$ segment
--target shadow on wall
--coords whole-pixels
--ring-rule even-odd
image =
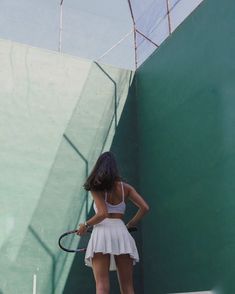
[[[138,144],[137,140],[136,108],[134,91],[134,87],[131,86],[127,100],[112,143],[111,150],[116,156],[120,172],[124,180],[135,186],[138,190],[138,175],[137,160]],[[76,254],[68,277],[64,291],[64,294],[78,293],[78,292],[86,294],[95,292],[95,286],[92,269],[84,265],[84,254]],[[136,294],[144,294],[143,285],[142,252],[141,225],[138,230],[133,236],[137,243],[138,250],[140,254],[140,262],[135,265],[134,270],[134,283]],[[120,293],[116,272],[117,271],[110,272],[111,288],[111,293],[116,294]],[[125,223],[136,211],[136,207],[129,202],[127,203],[127,213],[125,216]],[[89,212],[89,217],[94,214],[93,208]]]
[[[70,263],[74,256],[70,255],[69,256],[60,251],[55,252],[54,245],[59,235],[66,230],[70,230],[77,226],[80,220],[87,218],[90,203],[89,202],[88,194],[82,187],[82,180],[87,177],[89,168],[96,159],[97,154],[101,153],[105,146],[110,134],[109,134],[114,122],[115,122],[114,128],[116,128],[117,118],[117,109],[119,101],[117,98],[117,84],[105,70],[105,69],[95,63],[89,77],[63,137],[64,139],[59,147],[55,161],[50,173],[49,178],[30,226],[30,231],[48,257],[49,254],[51,260],[50,265],[50,277],[48,281],[52,294],[59,290],[59,285],[61,277],[65,271],[70,269]],[[102,93],[101,86],[105,88],[104,78],[109,85],[109,97],[106,92],[101,103],[93,93]],[[57,210],[57,216],[53,220],[53,224],[57,223],[55,230],[52,229],[50,209],[56,204]],[[38,223],[42,219],[44,220],[44,225]],[[99,77],[100,81],[97,85],[95,83]],[[86,274],[83,272],[82,277],[83,281]],[[53,237],[48,235],[53,232]],[[43,236],[41,233],[42,229],[44,232]],[[45,216],[45,212],[50,217]],[[35,231],[36,226],[39,231]],[[91,287],[89,282],[87,287]],[[123,84],[118,86],[122,88]],[[46,244],[43,240],[47,240]],[[44,231],[46,225],[46,232]]]
[[[86,166],[86,173],[80,176],[81,180],[87,177],[89,169],[91,169],[97,158],[102,152],[109,148],[118,123],[120,109],[126,98],[125,91],[128,91],[129,84],[132,78],[132,72],[112,70],[108,67],[104,67],[95,62],[83,91],[82,96],[76,108],[65,132],[64,137],[75,152],[81,156]],[[65,285],[64,292],[72,293],[76,293],[82,284],[82,288],[85,293],[93,293],[94,289],[91,280],[92,271],[88,268],[84,266],[83,255],[77,254],[69,271],[69,275]],[[85,199],[86,203],[86,213],[78,219],[85,220],[91,212],[88,211],[91,204],[91,199],[86,191]],[[84,280],[87,280],[86,287],[86,292],[84,289]],[[81,188],[83,183],[79,183]],[[75,211],[72,215],[76,215]],[[77,227],[78,221],[75,224]]]
[[[69,272],[63,292],[63,294],[88,293],[95,293],[95,286],[94,279],[92,271],[92,269],[86,266],[85,267],[84,259],[85,255],[84,251],[79,253],[73,254],[74,256],[73,262]],[[94,213],[91,209],[87,217],[88,218],[90,218]]]
[[[37,274],[37,292],[62,293],[74,256],[63,253],[59,248],[57,242],[59,237],[64,231],[75,228],[80,220],[86,220],[91,202],[86,191],[82,188],[83,182],[98,156],[104,149],[109,149],[115,132],[122,108],[125,102],[130,80],[133,72],[96,64],[93,64],[82,92],[63,136],[42,191],[40,198],[35,209],[32,213],[31,219],[24,237],[14,264],[5,271],[7,277],[15,277],[15,284],[19,289],[27,287],[31,290],[31,283],[25,282],[32,278],[32,274]],[[86,274],[89,278],[87,284],[91,289],[90,274],[83,267],[82,280],[86,279]],[[39,160],[36,164],[42,164]],[[27,209],[27,203],[25,203],[25,209]]]

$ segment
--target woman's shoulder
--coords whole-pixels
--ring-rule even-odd
[[[124,189],[126,195],[129,195],[130,192],[136,189],[130,184],[125,181],[122,181]]]

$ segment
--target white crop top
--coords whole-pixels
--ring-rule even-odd
[[[124,199],[125,199],[124,195],[124,191],[123,184],[121,181],[122,193],[122,200],[119,204],[115,205],[111,204],[107,202],[107,192],[105,192],[105,201],[108,213],[119,213],[123,214],[125,213],[126,205]],[[96,213],[97,213],[97,208],[95,204],[95,202],[94,201],[93,207]]]

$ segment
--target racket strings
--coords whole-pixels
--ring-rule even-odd
[[[89,233],[83,234],[85,235],[80,236],[76,234],[76,231],[71,231],[67,233],[66,233],[60,237],[59,242],[60,247],[62,247],[62,249],[69,252],[84,251],[85,251],[86,248],[90,237],[90,235]]]

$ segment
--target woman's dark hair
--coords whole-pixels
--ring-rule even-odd
[[[83,186],[84,186],[85,190],[90,191],[90,190],[97,191],[103,191],[107,190],[109,191],[113,188],[115,181],[120,180],[122,179],[119,175],[116,160],[114,155],[112,152],[108,151],[101,154],[98,159],[94,167]]]

